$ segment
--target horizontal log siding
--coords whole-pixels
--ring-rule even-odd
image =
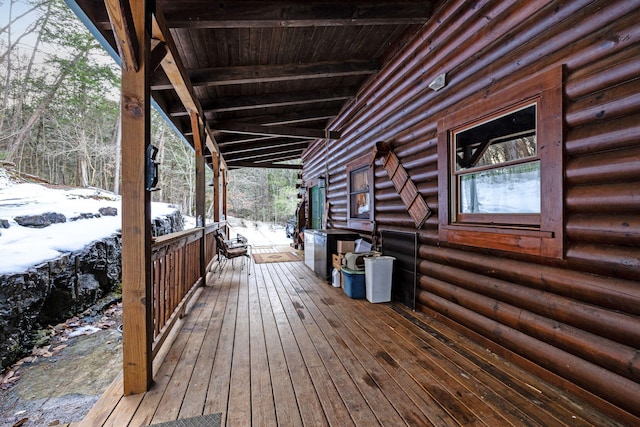
[[[304,153],[304,181],[327,175],[330,227],[347,228],[347,190],[345,164],[371,152],[376,141],[388,141],[434,213],[420,231],[418,309],[432,316],[438,316],[506,354],[550,380],[565,387],[626,422],[638,424],[640,412],[640,148],[640,0],[558,2],[525,0],[512,2],[448,1],[400,53],[393,57],[330,126],[342,134],[340,141],[317,141]],[[559,261],[518,254],[451,246],[438,241],[437,121],[448,113],[486,97],[533,74],[565,63],[565,258]],[[375,166],[375,218],[378,230],[416,231],[409,214],[379,161]],[[441,72],[447,72],[447,86],[435,93],[427,85]]]

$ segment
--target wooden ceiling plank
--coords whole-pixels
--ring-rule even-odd
[[[131,9],[128,1],[120,0],[105,0],[105,4],[112,30],[114,34],[119,55],[122,61],[122,68],[126,71],[132,70],[137,72],[139,69],[139,47],[137,37],[135,37],[135,31]]]
[[[400,25],[425,23],[431,14],[431,2],[422,0],[406,1],[367,1],[332,3],[321,1],[301,1],[285,0],[265,2],[261,1],[243,1],[227,2],[219,4],[199,1],[183,1],[173,3],[169,0],[159,0],[158,5],[170,19],[168,23],[171,27],[210,28],[298,27],[373,25]]]
[[[332,61],[303,64],[246,66],[197,69],[188,71],[189,79],[194,86],[218,86],[242,84],[300,80],[365,75],[371,75],[379,71],[380,67],[378,61],[353,60],[349,61]],[[165,90],[174,88],[168,78],[164,76],[159,76],[151,84],[151,90]]]
[[[333,131],[325,132],[325,130],[319,129],[297,128],[282,126],[264,126],[245,123],[231,122],[222,122],[209,125],[215,130],[227,133],[232,133],[256,135],[263,135],[276,136],[288,138],[300,138],[327,139],[336,140],[340,138],[339,132]]]

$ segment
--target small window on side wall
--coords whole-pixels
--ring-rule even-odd
[[[563,151],[562,67],[535,76],[447,116],[439,122],[438,159],[440,195],[439,206],[439,239],[450,243],[558,258],[563,256]]]
[[[348,227],[354,229],[366,231],[371,231],[373,228],[373,170],[369,163],[369,156],[353,161],[346,166],[348,191],[347,210],[348,215],[347,219]]]

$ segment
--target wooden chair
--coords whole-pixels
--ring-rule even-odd
[[[216,250],[218,258],[218,263],[213,272],[218,272],[219,278],[228,260],[240,257],[246,257],[248,264],[248,275],[250,275],[250,260],[251,262],[250,251],[251,247],[248,243],[247,239],[243,236],[239,235],[234,239],[227,240],[220,230],[216,230],[214,236],[216,243]],[[242,262],[241,269],[244,268],[244,258],[242,258]]]

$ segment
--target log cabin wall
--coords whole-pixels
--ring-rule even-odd
[[[304,181],[327,176],[328,227],[347,228],[347,163],[372,152],[376,141],[388,141],[434,213],[419,231],[417,310],[447,322],[497,352],[599,406],[625,422],[637,423],[640,411],[640,83],[640,0],[585,1],[544,1],[525,0],[508,2],[486,1],[448,1],[438,8],[424,28],[371,79],[352,104],[334,120],[330,129],[342,132],[340,141],[316,141],[304,154]],[[448,243],[439,239],[438,121],[447,115],[540,72],[564,66],[564,253],[557,259]],[[377,230],[416,231],[415,226],[379,161],[375,165],[375,222]],[[427,88],[431,80],[446,71],[447,86],[437,92]]]

